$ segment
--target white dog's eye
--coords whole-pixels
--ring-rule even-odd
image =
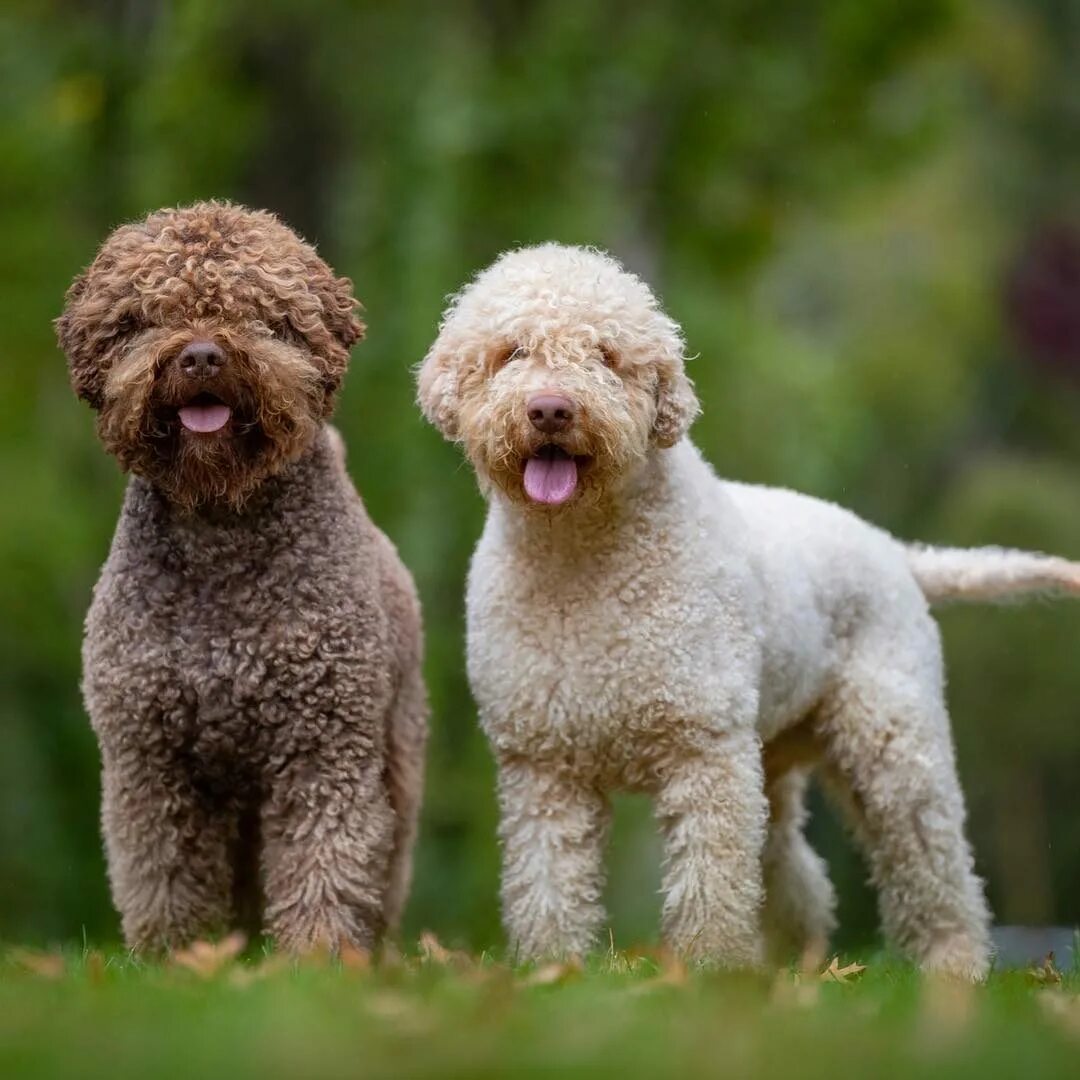
[[[519,346],[514,344],[507,344],[494,353],[492,359],[492,367],[497,370],[525,355],[525,350]]]
[[[618,357],[614,349],[610,345],[602,344],[599,348],[601,357],[605,365],[610,368],[617,368]]]

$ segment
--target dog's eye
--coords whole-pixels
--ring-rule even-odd
[[[525,350],[519,346],[514,344],[507,344],[495,352],[492,359],[493,367],[497,370],[519,358],[525,354]]]
[[[618,357],[614,349],[609,345],[604,344],[599,347],[600,356],[606,367],[613,369],[617,367]]]
[[[275,338],[287,344],[295,346],[301,346],[306,342],[303,336],[288,320],[271,325],[271,332]]]
[[[115,322],[113,333],[115,337],[124,337],[136,334],[143,328],[139,319],[133,315],[126,315]]]

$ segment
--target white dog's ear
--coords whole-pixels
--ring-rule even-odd
[[[417,400],[426,419],[431,423],[448,439],[455,439],[458,434],[458,407],[457,366],[452,352],[437,340],[419,367],[417,375]]]
[[[686,375],[681,357],[659,365],[657,387],[657,409],[652,431],[653,440],[660,448],[668,448],[676,444],[687,432],[701,409],[692,384]]]

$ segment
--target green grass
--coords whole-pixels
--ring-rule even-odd
[[[677,965],[615,953],[595,958],[581,971],[570,968],[512,969],[487,957],[444,956],[436,950],[369,969],[332,963],[293,965],[277,959],[245,959],[202,974],[173,965],[143,965],[124,956],[8,954],[0,962],[0,1076],[154,1077],[539,1076],[553,1075],[793,1077],[880,1076],[1076,1076],[1080,1067],[1080,979],[1074,973],[1048,982],[1024,972],[1002,973],[978,989],[922,981],[909,967],[871,957],[864,972],[845,984],[786,973],[775,978],[698,972],[688,974]]]

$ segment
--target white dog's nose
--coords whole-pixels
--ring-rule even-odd
[[[575,412],[573,403],[567,397],[551,394],[540,394],[529,399],[527,403],[528,417],[533,426],[545,434],[553,434],[564,430],[573,422]]]

